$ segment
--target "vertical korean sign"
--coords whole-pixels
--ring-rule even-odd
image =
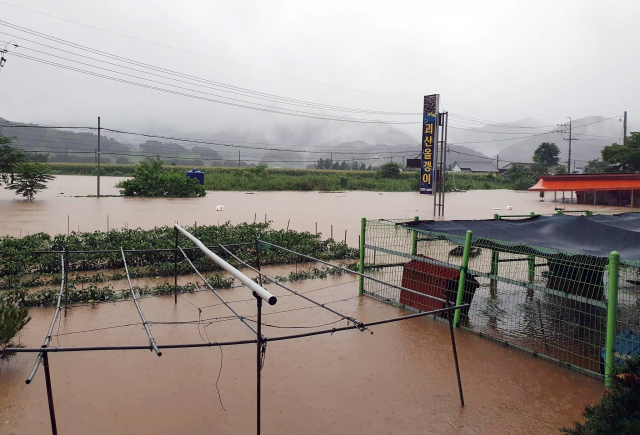
[[[439,104],[439,94],[434,95],[429,95],[424,97],[422,134],[421,173],[420,194],[434,194],[433,187],[436,175],[435,170],[435,159],[437,139],[437,123]]]

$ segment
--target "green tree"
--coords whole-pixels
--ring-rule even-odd
[[[20,194],[31,201],[37,192],[47,188],[47,182],[55,178],[54,176],[48,174],[49,167],[41,163],[33,162],[25,162],[16,165],[15,170],[16,171],[15,182],[7,187],[8,189],[16,191],[16,194]]]
[[[629,137],[625,139],[624,144],[622,145],[615,143],[609,146],[604,147],[601,152],[603,160],[612,166],[613,171],[626,172],[633,172],[640,171],[640,132],[631,132]]]
[[[514,163],[505,175],[508,177],[509,183],[511,188],[515,190],[524,190],[529,188],[535,185],[537,178],[534,174],[532,170],[521,164]]]
[[[562,165],[559,165],[554,168],[553,167],[553,171],[554,175],[560,175],[567,174],[568,172],[566,166]]]
[[[583,414],[585,418],[585,423],[576,423],[574,427],[559,429],[563,433],[569,435],[637,435],[640,431],[640,359],[627,360],[626,367],[618,369],[613,378],[612,387],[606,391],[600,403],[592,406],[587,405]]]
[[[588,164],[584,168],[583,172],[587,174],[592,174],[609,172],[611,168],[610,169],[610,164],[606,162],[599,159],[589,160]]]
[[[381,178],[399,178],[401,169],[399,164],[389,162],[380,166],[377,171]]]
[[[544,164],[548,166],[554,166],[558,165],[559,161],[559,157],[560,151],[558,147],[555,143],[543,142],[535,151],[533,155],[533,160],[535,163]]]
[[[8,145],[12,142],[13,139],[0,135],[0,178],[6,183],[12,182],[14,177],[15,167],[18,164],[25,161],[25,154],[21,151]]]
[[[200,197],[206,194],[204,187],[200,184],[198,180],[186,177],[186,174],[179,172],[163,170],[163,162],[158,158],[145,160],[134,167],[134,178],[125,181],[120,185],[125,189],[121,192],[126,196],[155,197]]]
[[[6,352],[4,348],[10,348],[25,347],[18,343],[14,343],[13,340],[17,335],[31,319],[28,315],[28,309],[23,307],[11,307],[0,303],[0,360],[8,360],[16,353]]]

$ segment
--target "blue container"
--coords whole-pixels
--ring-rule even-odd
[[[640,353],[640,336],[631,331],[624,331],[617,335],[616,338],[614,348],[614,365],[619,366],[624,366],[626,360],[637,357]],[[603,348],[601,352],[601,373],[604,374],[605,348]]]
[[[204,185],[204,172],[196,169],[195,168],[187,172],[187,177],[190,178],[196,179],[201,183],[199,184]]]

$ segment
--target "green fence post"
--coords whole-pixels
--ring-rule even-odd
[[[359,273],[364,274],[365,250],[365,244],[366,222],[366,218],[362,217],[361,220],[361,227],[360,246]],[[364,277],[359,275],[359,294],[362,295],[363,293]]]
[[[530,216],[533,217],[535,217],[535,213],[534,212],[530,212]]]
[[[530,283],[533,283],[535,279],[535,256],[533,255],[528,255],[528,279]]]
[[[494,213],[494,220],[500,220],[500,216],[496,213]]]
[[[608,298],[607,321],[606,334],[605,357],[605,386],[610,387],[612,383],[612,374],[614,366],[614,350],[616,335],[616,324],[618,297],[619,261],[620,257],[618,252],[614,251],[610,253],[608,281]]]
[[[470,248],[472,237],[472,231],[468,230],[466,233],[465,243],[464,248],[462,261],[458,288],[456,301],[456,305],[461,305],[463,302],[463,298],[465,286],[465,281],[466,275],[469,259]],[[454,326],[458,327],[460,321],[461,313],[460,309],[456,309],[454,317]]]
[[[590,210],[587,210],[586,215],[588,216],[592,216],[593,214],[594,213]]]
[[[499,267],[498,269],[499,263],[499,251],[493,250],[492,249],[491,254],[490,274],[496,276],[498,275]],[[496,297],[497,287],[497,280],[491,277],[490,282],[490,293],[492,297]]]
[[[416,254],[417,256],[417,251],[418,233],[414,230],[413,230],[412,249],[412,250],[411,254],[415,256]],[[420,217],[416,216],[414,217],[414,221],[418,221]]]

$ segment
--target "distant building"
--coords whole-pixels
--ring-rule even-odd
[[[536,185],[528,189],[532,191],[539,191],[542,198],[545,192],[554,192],[554,197],[557,197],[556,192],[576,192],[577,204],[594,205],[625,206],[636,207],[640,206],[640,174],[581,174],[546,176],[542,176]]]
[[[502,171],[509,171],[515,165],[521,165],[525,167],[526,168],[530,168],[530,167],[535,164],[530,162],[529,163],[515,162],[511,162],[499,169]]]
[[[492,161],[462,161],[456,160],[452,165],[452,172],[457,173],[476,173],[478,174],[499,173],[498,169]]]

